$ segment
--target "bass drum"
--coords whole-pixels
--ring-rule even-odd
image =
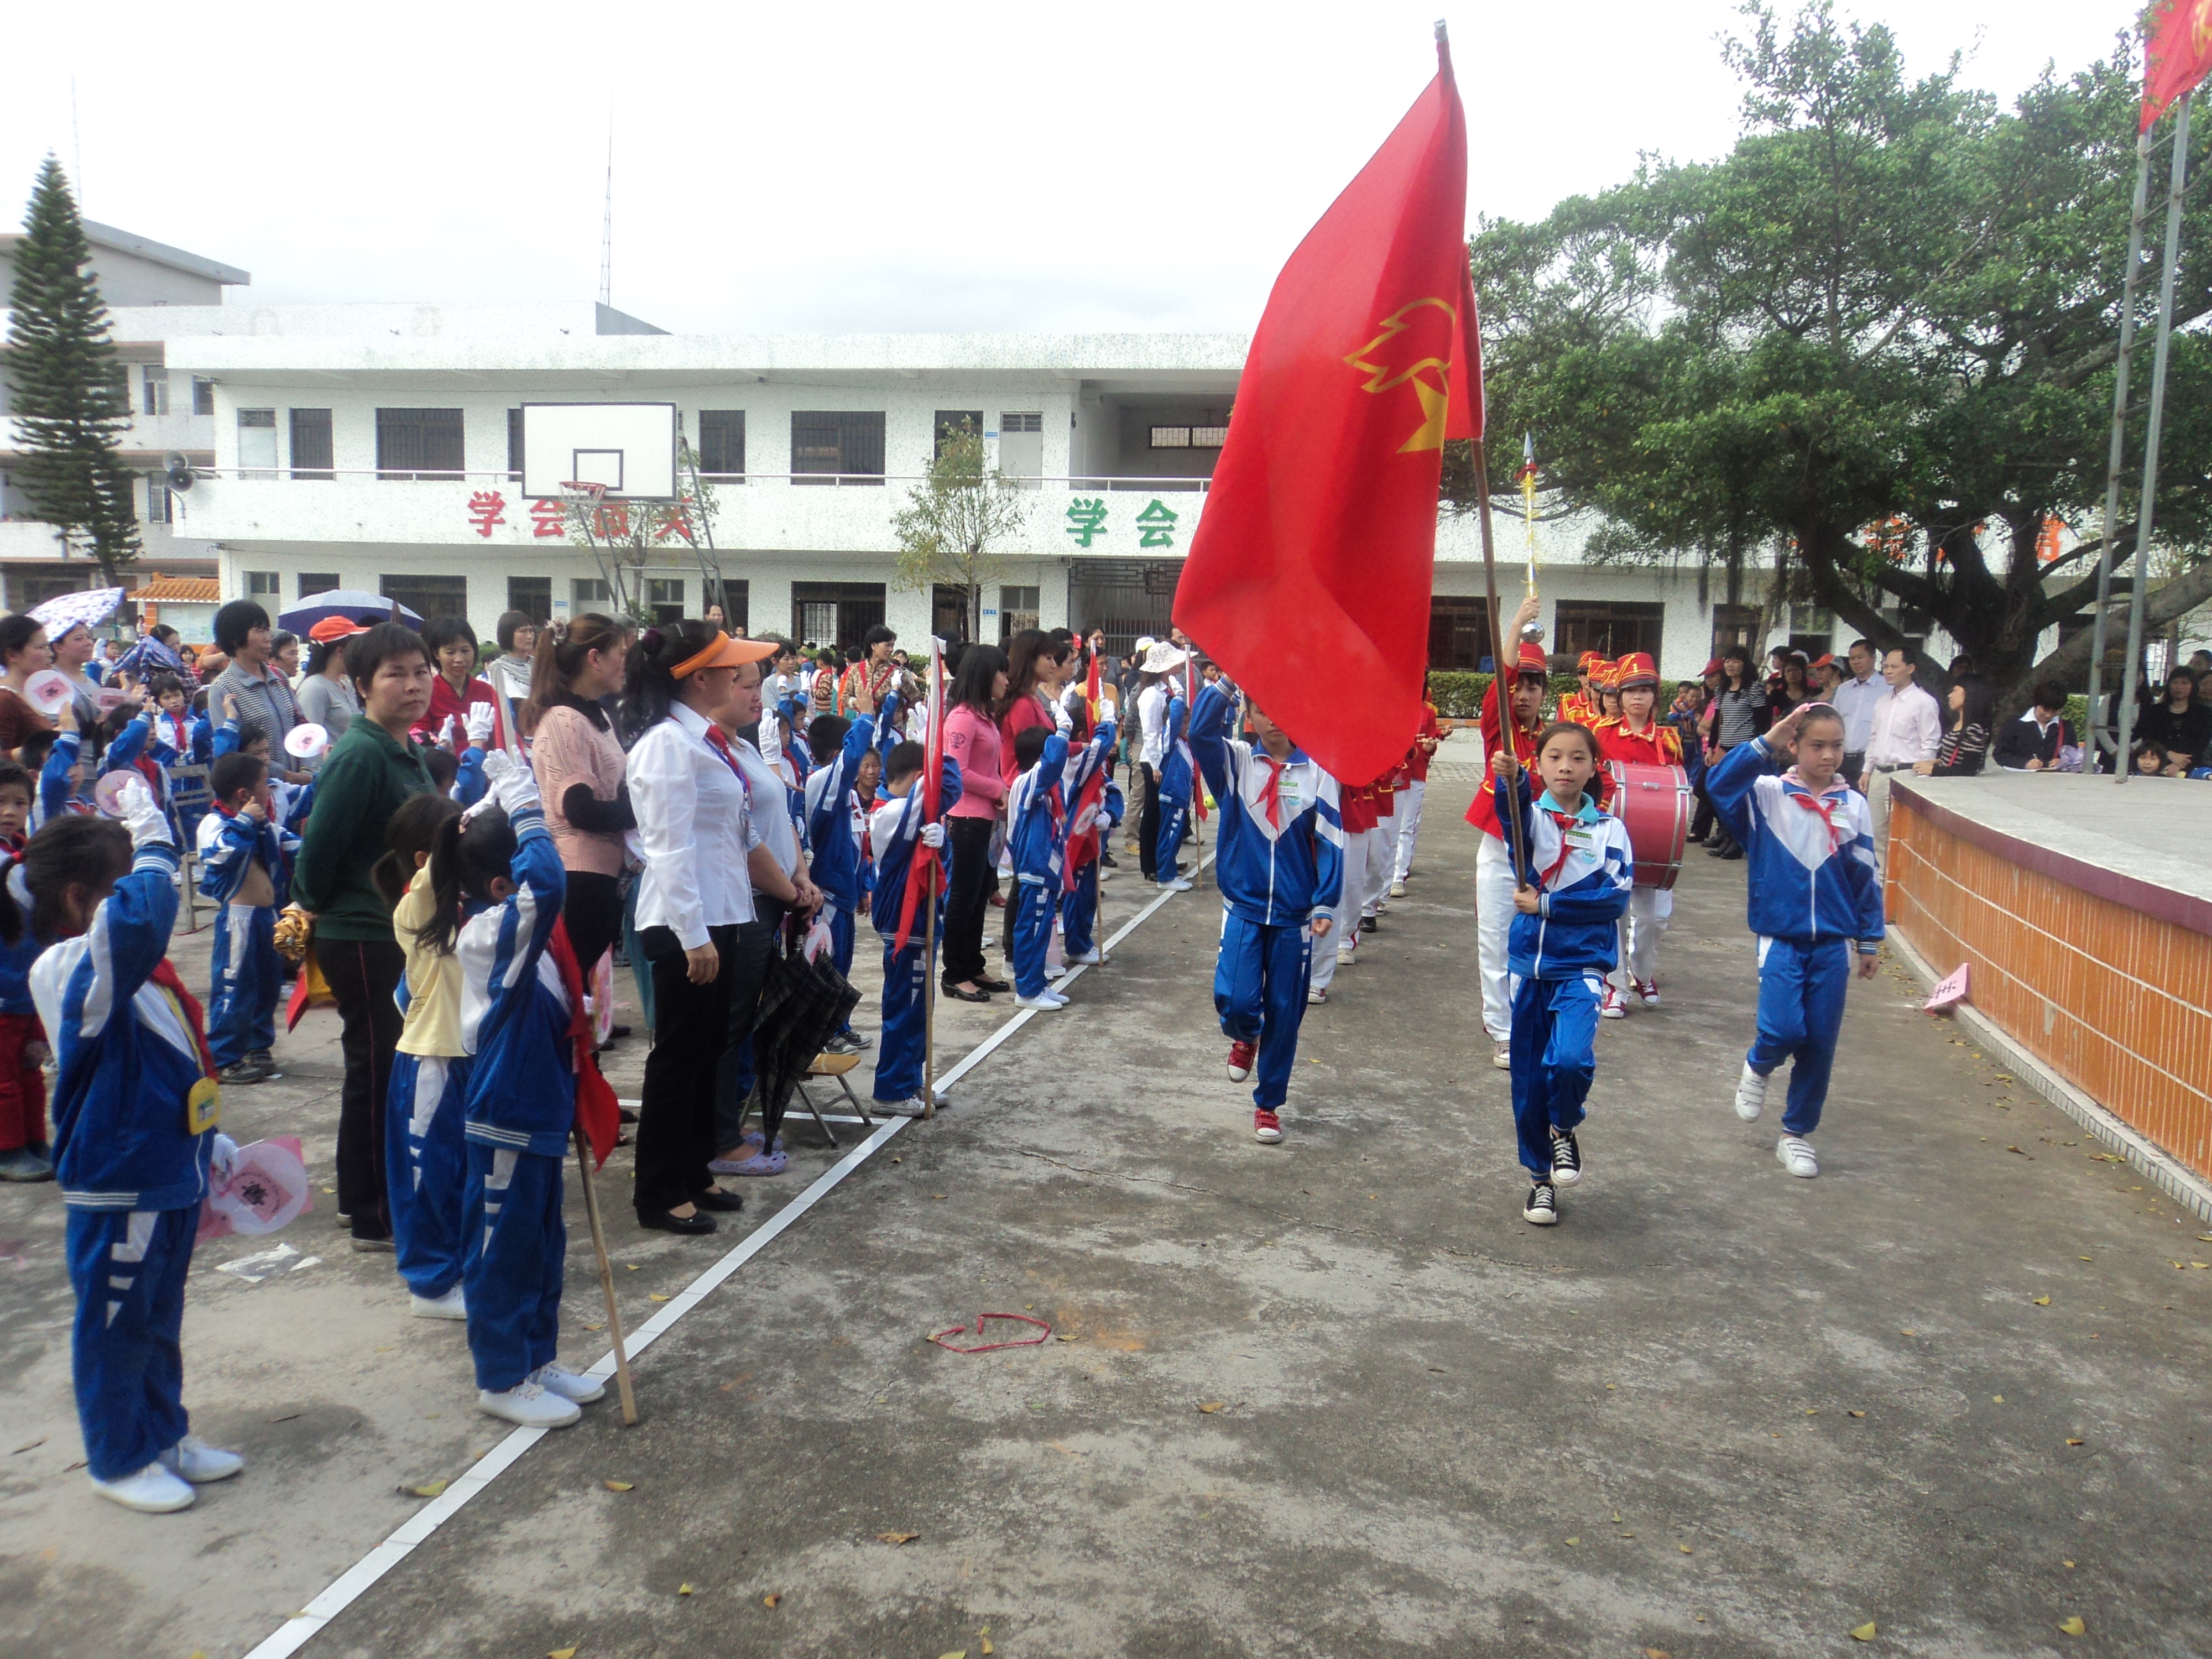
[[[1613,782],[1610,811],[1626,825],[1635,860],[1635,884],[1640,886],[1671,890],[1678,878],[1694,811],[1694,794],[1686,769],[1615,761],[1605,763]]]

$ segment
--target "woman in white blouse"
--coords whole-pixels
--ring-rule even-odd
[[[754,889],[789,903],[798,892],[765,846],[744,775],[723,727],[735,724],[740,687],[755,687],[772,645],[732,639],[702,621],[688,620],[647,630],[628,654],[622,713],[626,728],[641,733],[629,757],[628,781],[645,861],[637,896],[635,927],[653,979],[656,1041],[647,1062],[636,1137],[635,1204],[641,1226],[687,1234],[714,1232],[713,1211],[735,1211],[743,1200],[720,1189],[707,1166],[714,1152],[715,1080],[727,1027],[732,975],[726,969],[742,926],[755,920]],[[760,811],[782,811],[781,801],[765,801]]]

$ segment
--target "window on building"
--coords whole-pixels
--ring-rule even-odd
[[[707,604],[719,603],[723,610],[722,627],[734,635],[744,634],[749,630],[749,581],[744,579],[725,580],[707,586]]]
[[[1759,606],[1716,604],[1711,608],[1712,627],[1711,655],[1717,658],[1729,645],[1741,645],[1752,650],[1753,635],[1759,624],[1762,611]]]
[[[1226,422],[1216,425],[1194,425],[1191,429],[1191,447],[1221,449],[1225,444],[1228,429]]]
[[[933,457],[941,457],[949,440],[963,430],[980,438],[983,432],[983,412],[980,410],[939,410],[934,413],[933,429]]]
[[[685,580],[681,578],[647,578],[646,603],[656,623],[668,624],[681,621],[685,614]]]
[[[1153,426],[1151,429],[1150,447],[1154,449],[1188,448],[1192,447],[1192,429],[1188,426]]]
[[[173,522],[173,495],[166,482],[166,474],[156,472],[147,475],[146,491],[147,499],[144,521],[150,524],[169,524]]]
[[[525,447],[523,410],[519,407],[510,407],[507,412],[507,464],[510,482],[520,482],[523,476]]]
[[[331,410],[327,408],[294,408],[289,410],[292,478],[327,481],[334,477]]]
[[[793,483],[842,483],[861,484],[881,484],[884,470],[884,412],[794,411],[792,416],[792,472],[795,475],[835,475],[819,478],[794,476]]]
[[[612,605],[612,594],[607,580],[597,578],[576,578],[571,580],[571,599],[574,611],[580,614],[587,611],[597,610],[604,612]]]
[[[1562,601],[1555,606],[1553,652],[1577,659],[1584,651],[1596,651],[1613,659],[1632,652],[1644,652],[1660,660],[1664,605],[1658,602]]]
[[[463,411],[458,409],[380,409],[377,410],[377,464],[380,478],[404,480],[459,480],[465,463]]]
[[[972,630],[969,614],[969,590],[963,584],[933,584],[932,593],[932,630],[936,636],[948,641],[970,638]]]
[[[194,376],[192,382],[193,401],[192,413],[197,416],[212,416],[215,412],[214,382],[204,377]]]
[[[239,467],[250,473],[273,474],[278,466],[276,411],[272,408],[262,409],[240,409],[237,413]]]
[[[792,585],[792,636],[798,641],[855,650],[869,629],[884,623],[885,611],[885,586],[879,583],[795,582]]]
[[[442,617],[466,617],[468,613],[467,581],[465,576],[441,574],[385,574],[380,577],[378,592],[421,616],[426,622]]]
[[[1042,437],[1042,416],[1040,411],[1000,411],[1000,471],[1010,479],[1035,480],[1042,477],[1043,467]]]
[[[550,618],[552,609],[552,579],[549,577],[528,576],[509,576],[507,581],[507,610],[522,612],[541,625]]]
[[[1486,603],[1482,599],[1455,596],[1432,596],[1428,638],[1428,666],[1431,670],[1478,671],[1492,658]]]
[[[696,460],[701,474],[716,477],[742,477],[745,471],[745,412],[741,410],[702,410],[699,414],[700,440]]]
[[[170,413],[168,372],[164,366],[149,364],[142,366],[142,414],[150,416],[166,416]]]
[[[337,573],[310,573],[301,572],[295,578],[295,593],[299,599],[304,599],[314,595],[337,590],[343,585]]]
[[[1039,628],[1041,589],[1037,586],[1006,585],[1000,589],[1000,641],[1003,646],[1018,632]]]
[[[25,574],[19,571],[9,573],[6,584],[8,601],[10,608],[18,611],[28,610],[64,594],[83,591],[87,585],[86,577],[71,574],[60,575]]]
[[[256,600],[278,600],[281,596],[281,573],[264,571],[251,571],[246,573],[246,596]]]

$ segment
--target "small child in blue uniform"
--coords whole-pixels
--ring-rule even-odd
[[[942,817],[962,798],[958,761],[944,756],[937,817],[925,823],[922,776],[927,757],[923,745],[908,740],[893,747],[884,764],[884,799],[873,811],[869,830],[877,876],[870,916],[884,944],[884,977],[881,998],[881,1034],[872,1091],[873,1100],[889,1115],[921,1116],[925,1031],[923,939],[925,896],[919,897],[905,946],[896,943],[917,842],[941,851],[946,842]]]
[[[1759,939],[1759,989],[1755,1038],[1747,1055],[1734,1100],[1737,1117],[1748,1123],[1762,1116],[1771,1075],[1786,1059],[1793,1062],[1776,1157],[1794,1176],[1817,1177],[1819,1160],[1808,1139],[1820,1122],[1855,957],[1859,977],[1872,977],[1887,927],[1867,801],[1837,775],[1844,751],[1843,718],[1828,704],[1808,704],[1796,710],[1768,732],[1731,750],[1706,774],[1706,792],[1724,826],[1747,851],[1749,925]],[[1796,763],[1778,776],[1767,769],[1770,758],[1794,749]]]
[[[1532,1181],[1523,1218],[1546,1226],[1558,1221],[1557,1187],[1577,1183],[1584,1166],[1576,1133],[1595,1074],[1595,1040],[1606,979],[1618,964],[1617,925],[1633,890],[1634,860],[1625,823],[1601,811],[1592,783],[1600,756],[1595,737],[1580,724],[1558,721],[1539,735],[1534,767],[1546,787],[1537,799],[1514,753],[1502,749],[1493,762],[1495,799],[1502,823],[1520,817],[1527,868],[1517,871],[1507,953],[1511,1012],[1510,1073],[1520,1160]]]
[[[1166,720],[1167,746],[1158,774],[1158,822],[1156,842],[1155,868],[1159,886],[1176,890],[1190,890],[1193,882],[1176,874],[1176,860],[1188,826],[1193,794],[1194,772],[1192,748],[1185,735],[1191,708],[1179,691],[1170,692]]]
[[[279,894],[289,855],[299,843],[275,823],[265,763],[241,751],[218,757],[209,771],[212,806],[199,823],[199,891],[217,903],[211,955],[210,1047],[224,1085],[251,1085],[282,1076],[271,1060],[276,1007],[283,989],[281,962],[272,940]]]
[[[67,1215],[67,1264],[78,1301],[72,1346],[74,1381],[90,1480],[99,1495],[143,1513],[189,1507],[196,1486],[237,1474],[244,1460],[194,1439],[182,1401],[180,1336],[185,1282],[210,1176],[225,1173],[236,1148],[218,1130],[220,1097],[197,1005],[165,957],[176,912],[178,855],[168,822],[142,780],[132,779],[120,795],[122,821],[71,814],[57,818],[31,840],[23,863],[34,932],[52,942],[31,969],[31,989],[58,1064],[54,1100],[56,1160]],[[15,905],[0,906],[0,937],[21,925]]]
[[[875,720],[865,713],[849,720],[837,714],[817,716],[807,728],[807,741],[816,763],[805,781],[805,842],[810,856],[810,877],[826,898],[822,917],[831,935],[831,957],[840,974],[850,980],[862,892],[861,847],[866,819],[855,790],[863,759],[874,750]],[[832,1052],[856,1053],[867,1042],[848,1026],[831,1039]]]
[[[1060,902],[1064,959],[1070,966],[1103,964],[1105,958],[1095,936],[1102,853],[1106,834],[1121,818],[1121,797],[1110,777],[1110,765],[1117,738],[1115,722],[1103,720],[1089,741],[1070,757],[1060,787],[1067,809],[1067,834],[1064,854],[1066,869]]]
[[[1060,787],[1069,752],[1066,737],[1040,726],[1024,727],[1015,738],[1014,757],[1018,772],[1006,795],[1006,854],[1016,876],[1011,920],[1012,959],[1017,1006],[1054,1012],[1067,1006],[1069,999],[1049,988],[1046,973],[1048,948],[1062,881],[1066,815]]]
[[[1220,812],[1215,866],[1224,911],[1213,994],[1223,1031],[1231,1040],[1227,1074],[1237,1082],[1260,1070],[1254,1094],[1255,1139],[1271,1145],[1283,1139],[1279,1116],[1292,1073],[1315,950],[1327,950],[1346,872],[1336,783],[1256,707],[1249,711],[1258,744],[1232,736],[1236,702],[1221,684],[1209,684],[1200,693],[1190,729],[1190,747]],[[1160,868],[1173,868],[1163,854]]]
[[[387,1093],[386,1171],[397,1269],[410,1291],[410,1311],[417,1316],[452,1320],[466,1318],[462,1282],[471,1232],[464,1213],[469,1159],[465,1128],[465,1104],[472,1062],[461,1037],[461,959],[425,940],[426,929],[434,933],[437,904],[428,861],[440,830],[463,811],[451,798],[431,793],[410,798],[395,811],[386,832],[387,852],[372,870],[372,879],[392,908],[393,931],[406,958],[399,991],[404,1018]]]

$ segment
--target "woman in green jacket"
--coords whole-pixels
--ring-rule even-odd
[[[384,852],[388,823],[402,801],[434,788],[418,748],[406,735],[428,709],[434,672],[421,637],[401,623],[389,621],[370,628],[347,643],[346,667],[362,699],[362,711],[329,751],[319,771],[291,884],[291,900],[314,917],[314,956],[338,1006],[344,1068],[337,1140],[338,1202],[357,1251],[392,1249],[384,1164],[386,1095],[402,1022],[394,995],[405,965],[387,908],[370,878]]]

